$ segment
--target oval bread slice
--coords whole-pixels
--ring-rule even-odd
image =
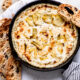
[[[71,5],[67,4],[61,4],[58,9],[58,14],[64,18],[64,20],[69,21],[70,21],[77,26],[80,27],[80,10],[79,10],[75,7]]]
[[[21,80],[21,67],[19,62],[14,59],[11,53],[11,49],[10,49],[8,36],[9,26],[11,22],[11,19],[4,19],[0,21],[0,76],[1,76],[6,80]]]

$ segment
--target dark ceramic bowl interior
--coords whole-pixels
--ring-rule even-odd
[[[50,4],[58,6],[62,3],[60,3],[55,1],[47,0],[41,0],[43,1],[40,0],[38,1],[32,2],[28,4],[27,4],[23,7],[17,12],[12,20],[9,30],[9,41],[12,52],[12,54],[15,58],[15,59],[20,61],[21,63],[27,67],[28,67],[35,70],[42,71],[51,71],[63,68],[67,68],[67,67],[70,63],[72,59],[75,55],[77,52],[79,48],[80,38],[80,31],[77,27],[78,33],[78,39],[76,47],[74,52],[72,56],[69,57],[69,59],[66,59],[68,60],[59,65],[55,67],[51,68],[40,68],[33,66],[28,63],[24,61],[20,58],[18,57],[17,53],[14,48],[13,45],[12,38],[11,33],[12,35],[12,28],[14,24],[15,20],[19,14],[25,10],[26,9],[34,5],[39,4],[45,3],[46,4]]]

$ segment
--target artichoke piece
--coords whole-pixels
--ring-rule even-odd
[[[34,58],[37,58],[37,49],[33,47],[34,48],[30,48],[29,50],[30,54],[32,52],[34,52]]]
[[[30,36],[28,36],[25,34],[23,34],[26,39],[30,39]]]
[[[37,51],[38,50],[34,49],[34,58],[37,58]]]
[[[30,37],[29,37],[24,34],[24,36],[26,39],[30,39]]]
[[[52,37],[53,35],[52,30],[49,30],[49,33]]]
[[[34,24],[33,23],[33,19],[31,14],[30,16],[28,16],[25,20],[28,24],[29,26],[33,26]]]
[[[30,39],[33,35],[32,31],[34,30],[32,28],[28,28],[23,34],[26,39]]]
[[[64,20],[58,15],[52,15],[52,21],[53,25],[59,26],[60,27],[64,25]]]
[[[30,35],[30,40],[32,38],[36,38],[37,32],[37,28],[33,28],[33,31],[31,37]]]
[[[34,51],[35,48],[30,48],[29,51],[30,53]]]
[[[35,28],[33,28],[33,34],[37,34],[37,29]]]
[[[37,33],[37,29],[35,28],[33,28],[33,37],[36,37]]]
[[[58,45],[57,49],[60,54],[64,53],[63,52],[63,49],[64,43],[57,42],[56,46],[57,45]]]
[[[41,59],[42,61],[48,59],[48,57],[40,57],[40,61]]]
[[[51,14],[44,14],[42,18],[44,22],[49,24],[53,21],[52,20]]]
[[[33,41],[30,43],[37,47],[38,50],[41,50],[42,48],[38,41]]]
[[[64,46],[64,43],[58,42],[57,41],[56,45],[63,46]]]
[[[51,55],[54,59],[55,58],[57,57],[56,53],[53,52]]]
[[[37,26],[37,25],[41,25],[41,17],[40,13],[35,13],[32,15],[33,19],[33,23]]]
[[[60,33],[57,37],[58,40],[63,39],[65,43],[67,40],[67,39],[65,35],[60,35]]]
[[[59,53],[60,52],[61,55],[63,52],[63,50],[61,46],[60,45],[57,49]]]

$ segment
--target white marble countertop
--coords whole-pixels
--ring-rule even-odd
[[[1,7],[4,0],[0,0],[0,14],[4,12],[2,9],[2,7]],[[20,0],[12,0],[12,2],[13,4],[18,1]]]

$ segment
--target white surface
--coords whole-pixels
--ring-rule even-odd
[[[4,0],[0,0],[0,14],[3,12],[2,7],[1,8],[3,1]]]
[[[4,12],[2,9],[2,5],[4,1],[5,0],[0,0],[0,14]],[[12,0],[12,4],[13,4],[18,1],[20,0]]]
[[[48,72],[41,72],[32,70],[23,66],[22,73],[22,80],[62,80],[62,76],[61,73],[63,70],[54,71]],[[27,3],[35,0],[22,0],[18,2],[17,2],[9,8],[8,7],[8,11],[7,9],[3,14],[0,15],[0,19],[7,17],[13,18],[12,17],[12,15],[16,13],[17,10],[21,7],[26,4],[27,1]],[[68,3],[73,5],[79,8],[80,8],[80,0],[55,0],[58,1],[65,3]],[[78,50],[78,54],[76,56],[74,60],[76,61],[80,61],[80,60],[78,56],[80,56],[79,52]],[[1,3],[1,0],[0,1]],[[0,80],[1,80],[1,79],[0,78]]]
[[[62,70],[55,71],[47,72],[43,72],[35,71],[31,69],[24,67],[23,68],[22,74],[23,72],[22,76],[22,80],[62,80],[62,75],[61,74]]]

